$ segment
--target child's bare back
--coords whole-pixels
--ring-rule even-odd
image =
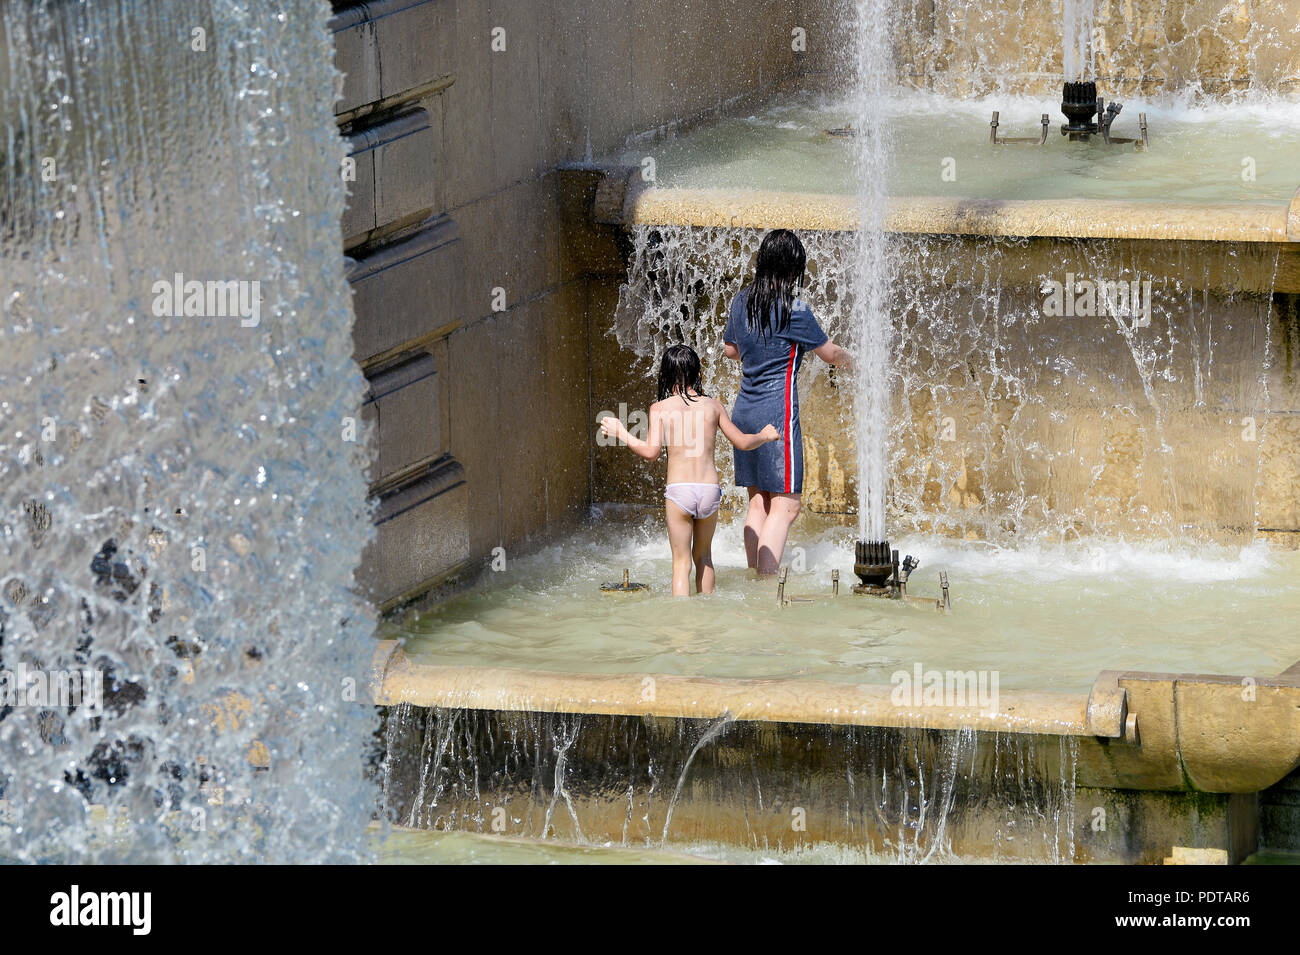
[[[712,397],[695,395],[688,399],[679,394],[674,394],[650,406],[651,432],[657,417],[663,442],[667,450],[667,483],[719,483],[719,478],[715,464],[716,437],[721,416],[727,414],[722,404]]]
[[[666,350],[660,364],[659,398],[650,408],[648,433],[645,439],[632,435],[617,417],[602,414],[599,424],[603,436],[614,437],[644,459],[656,460],[666,447],[668,455],[665,508],[673,560],[673,594],[684,596],[690,593],[690,568],[695,567],[697,591],[711,594],[715,585],[710,546],[721,498],[720,480],[714,463],[716,439],[719,430],[737,447],[747,451],[781,437],[775,425],[768,424],[757,434],[743,433],[731,420],[723,404],[700,392],[700,363],[697,354],[686,345],[675,345]]]

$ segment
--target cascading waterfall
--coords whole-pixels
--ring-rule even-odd
[[[1044,250],[1029,239],[894,237],[889,253],[893,283],[887,299],[894,343],[886,374],[896,383],[886,413],[891,523],[904,529],[1024,545],[1099,536],[1149,540],[1245,540],[1253,533],[1261,465],[1261,441],[1242,439],[1246,419],[1265,421],[1275,249],[1183,246],[1155,261],[1123,243],[1062,241]],[[762,232],[727,228],[643,227],[632,232],[633,251],[613,330],[620,343],[649,363],[666,342],[686,340],[701,352],[707,386],[726,401],[736,388],[736,368],[720,357],[723,308],[741,284]],[[833,337],[852,335],[858,241],[848,233],[805,232],[811,270],[803,295]],[[1149,283],[1150,316],[1046,314],[1044,285],[1075,280]],[[810,481],[822,481],[826,447],[834,443],[860,436],[860,420],[841,391],[811,390],[803,406]],[[725,449],[717,458],[724,475],[731,464]],[[812,361],[805,374],[825,373]]]
[[[855,164],[859,220],[855,260],[850,270],[853,292],[852,331],[855,391],[854,418],[856,423],[859,539],[880,542],[886,541],[886,511],[891,404],[893,326],[889,305],[891,274],[888,241],[885,231],[890,159],[890,131],[881,106],[892,85],[891,13],[885,0],[857,0],[854,33],[856,48],[854,91]]]
[[[1207,541],[1242,543],[1252,538],[1262,470],[1261,447],[1250,428],[1269,410],[1267,380],[1275,249],[1221,249],[1180,246],[1156,259],[1117,242],[1059,242],[1044,256],[1030,240],[979,239],[954,255],[951,239],[915,238],[899,253],[897,310],[901,347],[895,361],[907,401],[899,403],[893,462],[897,511],[919,529],[1008,543],[1057,543],[1082,538],[1124,538],[1194,546]],[[1052,314],[1049,284],[1108,282],[1137,284],[1150,314],[1111,314],[1099,299],[1092,314]]]
[[[356,699],[367,668],[370,611],[353,590],[353,571],[370,536],[363,446],[344,437],[364,398],[364,380],[352,359],[351,315],[338,232],[344,197],[339,170],[345,151],[332,115],[336,76],[326,0],[278,0],[268,3],[105,0],[92,4],[6,4],[0,16],[0,292],[5,349],[0,370],[0,483],[3,487],[0,660],[7,673],[99,673],[105,682],[102,713],[92,692],[70,707],[33,694],[0,709],[0,859],[92,862],[343,861],[358,859],[373,800],[361,758],[376,715]]]
[[[765,232],[761,230],[740,230],[722,227],[702,228],[668,226],[633,228],[627,280],[621,287],[612,331],[621,346],[639,360],[638,371],[653,375],[655,360],[667,345],[682,341],[692,345],[701,357],[704,379],[710,387],[726,383],[728,371],[735,372],[735,365],[724,362],[721,346],[727,303],[750,278],[749,270]],[[829,335],[842,337],[849,333],[848,302],[843,298],[851,263],[843,254],[844,234],[806,231],[800,235],[807,251],[809,265],[800,296],[812,305]],[[811,360],[803,368],[814,375],[824,366]]]
[[[1172,0],[1097,5],[1095,0],[1003,0],[975,5],[968,0],[926,0],[899,4],[892,10],[901,82],[948,97],[1023,94],[1052,97],[1060,93],[1063,67],[1067,79],[1089,79],[1102,75],[1109,95],[1127,101],[1157,97],[1189,99],[1205,94],[1228,100],[1243,98],[1251,90],[1269,89],[1285,94],[1290,84],[1295,37],[1285,7],[1265,4],[1194,7]]]
[[[663,720],[540,712],[501,712],[401,705],[386,710],[384,800],[393,821],[413,828],[478,832],[588,844],[715,849],[719,843],[775,852],[812,847],[825,838],[844,848],[850,861],[941,862],[966,854],[1025,861],[1074,861],[1076,743],[1074,739],[873,727],[791,726],[730,720]],[[799,775],[782,771],[769,754],[791,747],[818,754]],[[806,836],[791,826],[792,814],[807,822]]]

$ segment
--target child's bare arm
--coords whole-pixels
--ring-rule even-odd
[[[834,342],[829,340],[821,346],[814,350],[814,354],[833,366],[852,369],[852,356],[847,350]]]
[[[659,457],[663,447],[661,419],[657,410],[651,407],[648,437],[645,441],[632,434],[618,418],[611,416],[605,416],[600,423],[602,433],[608,437],[616,437],[635,453],[648,460],[654,460]]]
[[[720,405],[719,410],[719,426],[725,436],[737,449],[746,451],[754,449],[766,443],[779,440],[781,435],[777,428],[770,424],[765,426],[759,434],[748,434],[741,432],[737,426],[732,422],[725,408]]]

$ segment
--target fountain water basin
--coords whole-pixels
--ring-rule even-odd
[[[1129,101],[1118,124],[1126,123],[1130,111],[1146,113],[1153,134],[1146,152],[1107,147],[1100,136],[1066,147],[1057,133],[1044,149],[1000,149],[989,144],[988,127],[991,111],[998,110],[1002,129],[1037,131],[1044,111],[1056,113],[1059,95],[962,98],[906,91],[879,103],[879,119],[890,124],[894,156],[885,187],[895,209],[900,198],[930,196],[976,200],[1041,199],[1115,202],[1244,203],[1289,202],[1300,182],[1291,155],[1300,132],[1300,104],[1268,97],[1198,105]],[[641,172],[645,158],[654,159],[653,183],[660,189],[714,189],[856,197],[857,180],[852,161],[856,137],[828,134],[854,124],[852,105],[832,96],[791,90],[750,113],[725,116],[671,139],[639,141],[602,161],[607,165],[636,166]]]
[[[1227,606],[1244,595],[1235,585],[1190,584],[1186,600],[1153,614],[1140,575],[1098,566],[1083,581],[993,571],[961,592],[961,628],[941,628],[900,601],[772,601],[770,584],[744,579],[741,560],[719,558],[719,594],[675,605],[659,593],[599,609],[587,595],[608,567],[631,566],[640,579],[662,579],[662,566],[570,542],[599,567],[555,561],[565,572],[547,585],[534,573],[498,579],[388,631],[403,642],[376,650],[374,699],[386,708],[386,804],[407,827],[480,830],[602,845],[687,846],[705,837],[739,845],[885,845],[901,861],[929,860],[965,848],[981,855],[1051,861],[1161,861],[1184,847],[1238,859],[1261,840],[1260,792],[1286,783],[1299,758],[1290,638],[1268,628],[1295,588],[1294,567],[1261,582],[1250,610]],[[890,507],[891,536],[923,536],[929,556],[948,539],[1067,547],[1097,542],[1109,566],[1111,535],[1169,546],[1164,555],[1186,572],[1258,537],[1300,531],[1286,504],[1295,464],[1282,415],[1291,407],[1274,328],[1297,289],[1295,183],[1286,133],[1257,124],[1241,136],[1224,135],[1241,121],[1150,109],[1162,134],[1142,156],[1080,141],[1055,153],[988,149],[987,105],[905,98],[887,117],[900,159],[886,191],[854,164],[868,112],[824,103],[786,100],[666,142],[645,137],[605,163],[579,163],[562,172],[577,212],[570,225],[590,249],[610,250],[599,272],[626,272],[610,342],[592,343],[591,367],[601,369],[601,398],[632,402],[644,390],[643,365],[667,342],[688,341],[703,354],[709,391],[728,401],[735,380],[719,357],[717,321],[728,298],[743,283],[758,233],[780,225],[803,231],[814,264],[805,297],[837,337],[872,317],[901,384],[871,418],[888,428],[888,500],[881,479],[871,482],[879,500],[859,536],[891,558],[853,561],[864,587],[898,578],[882,511]],[[836,383],[812,374],[805,400],[806,508],[845,523],[864,519],[862,428]],[[1056,274],[1140,281],[1155,273],[1167,300],[1153,323],[1061,323],[1037,298]],[[657,505],[641,474],[593,452],[594,501]],[[1227,442],[1269,418],[1268,448]],[[864,290],[862,262],[905,270]],[[869,85],[880,49],[859,50],[857,83]],[[926,698],[927,670],[918,659],[952,668],[939,671],[938,699]],[[860,232],[890,237],[870,257],[861,250]],[[951,672],[975,699],[951,699]],[[1223,619],[1243,636],[1230,647],[1222,640]],[[1127,824],[1093,827],[1098,809]]]
[[[1026,596],[1045,597],[1023,570],[962,581],[958,631],[902,605],[863,624],[864,608],[892,605],[844,598],[777,609],[761,585],[719,572],[719,595],[681,615],[666,603],[618,618],[560,609],[543,594],[503,584],[404,628],[405,649],[380,648],[376,693],[389,710],[390,752],[420,740],[422,770],[394,768],[390,802],[408,823],[455,829],[504,805],[535,836],[664,845],[707,835],[746,844],[803,844],[780,813],[752,811],[759,793],[784,809],[821,799],[814,841],[892,846],[900,859],[932,858],[932,850],[1060,861],[1162,861],[1190,844],[1236,861],[1280,830],[1260,837],[1262,791],[1284,786],[1297,765],[1295,647],[1281,636],[1266,667],[1248,663],[1248,640],[1270,638],[1199,585],[1183,607],[1211,627],[1220,658],[1172,662],[1200,625],[1177,610],[1152,629],[1140,622],[1143,584],[1113,565],[1108,555],[1083,584],[1057,572],[1046,588],[1063,596],[1019,617]],[[899,253],[923,261],[965,262],[990,276],[975,300],[995,302],[1006,287],[1028,289],[1077,260],[1104,274],[1139,273],[1157,262],[1168,282],[1225,297],[1207,310],[1216,329],[1213,381],[1234,392],[1236,413],[1253,407],[1264,363],[1257,304],[1297,288],[1294,182],[1246,201],[1053,195],[1019,200],[996,194],[892,195],[883,226],[891,236],[918,239]],[[743,279],[752,236],[777,225],[803,230],[818,267],[807,294],[836,333],[848,314],[835,247],[861,225],[861,205],[826,166],[786,187],[805,156],[787,149],[787,171],[755,176],[751,153],[687,174],[657,148],[659,184],[646,184],[640,166],[573,169],[574,191],[587,197],[586,221],[633,237],[633,256],[608,357],[611,366],[633,364],[627,394],[638,386],[635,363],[667,340],[691,341],[705,357],[707,382],[725,402],[732,385],[711,351],[714,313]],[[1018,498],[1032,507],[1060,501],[1072,467],[1091,488],[1072,503],[1073,517],[1042,529],[1023,508],[1010,514],[991,491],[980,503],[980,527],[957,527],[913,504],[932,499],[897,495],[891,522],[916,532],[1013,541],[1027,553],[1048,537],[1081,545],[1104,530],[1098,476],[1115,474],[1114,462],[1080,469],[1082,441],[1097,440],[1105,457],[1116,444],[1070,424],[1094,402],[1100,410],[1152,403],[1156,417],[1140,425],[1151,439],[1188,410],[1153,382],[1206,380],[1180,366],[1176,375],[1152,374],[1133,327],[1114,335],[1138,373],[1125,386],[1115,372],[1083,402],[1041,398],[1052,422],[1027,449],[1073,431],[1072,451],[1052,466],[1045,487]],[[1220,478],[1206,480],[1206,500],[1245,494],[1240,514],[1196,512],[1189,484],[1162,449],[1122,477],[1139,539],[1174,537],[1167,559],[1182,572],[1211,557],[1196,532],[1226,533],[1237,546],[1278,525],[1261,521],[1254,473],[1227,496]],[[900,704],[897,693],[918,658],[959,674],[999,673],[998,700]],[[815,509],[852,514],[852,493],[829,490],[852,429],[832,415],[826,425],[804,424],[814,475],[804,497]],[[954,363],[979,378],[979,348],[1008,380],[1018,312],[993,312]],[[934,325],[901,336],[900,352],[926,356],[949,308],[962,308],[961,277],[939,279],[956,304],[939,301]],[[983,396],[984,432],[993,434],[981,466],[993,467],[1010,444],[996,391]],[[905,434],[890,479],[909,481],[930,452]],[[1258,610],[1293,591],[1296,574],[1281,554],[1284,570],[1260,583]],[[664,777],[610,777],[609,759],[673,767]],[[1142,475],[1163,472],[1173,493],[1156,503],[1141,500]],[[1142,824],[1096,831],[1083,818],[1099,808]],[[1007,829],[1007,812],[1029,837],[1013,850],[988,834]],[[928,794],[908,808],[873,816],[870,804],[894,808],[911,786]],[[473,764],[481,787],[474,794],[451,778],[453,751],[458,775]],[[951,395],[956,385],[931,371],[919,390]],[[1031,782],[1011,795],[1000,772],[1012,764]],[[1057,346],[1049,359],[1086,367],[1083,356]],[[1118,643],[1105,646],[1108,614],[1124,621]],[[603,500],[638,500],[610,479]],[[1227,618],[1243,640],[1225,647],[1219,622]],[[914,553],[942,551],[941,539],[927,537]],[[608,807],[600,793],[626,792],[626,803]],[[1254,349],[1249,357],[1228,352],[1224,340]],[[1006,477],[1026,479],[1018,453]],[[957,500],[964,478],[937,491]],[[1003,641],[1016,658],[991,663]],[[532,641],[509,622],[528,617]],[[1061,345],[1087,330],[1077,325],[1060,336]],[[843,149],[829,136],[815,150]],[[717,184],[744,175],[746,187]],[[1100,535],[1095,550],[1114,554]]]
[[[1262,563],[1209,553],[1196,557],[1112,549],[1113,566],[1092,565],[1092,554],[987,552],[977,557],[940,540],[899,539],[900,546],[929,555],[927,566],[959,574],[958,615],[947,618],[894,601],[865,601],[849,594],[779,607],[769,581],[746,581],[735,527],[719,531],[719,591],[712,597],[674,600],[661,591],[615,603],[592,587],[616,564],[651,582],[668,574],[668,549],[655,535],[610,526],[543,550],[460,597],[386,628],[371,671],[374,698],[387,712],[388,800],[397,824],[594,845],[682,848],[702,841],[736,846],[866,848],[892,859],[967,857],[1062,861],[1161,861],[1182,845],[1241,855],[1274,835],[1247,837],[1267,803],[1253,794],[1284,783],[1297,763],[1297,671],[1285,672],[1300,650],[1285,622],[1297,592],[1291,554],[1257,554]],[[803,578],[821,582],[852,553],[838,534],[810,546]],[[1095,806],[1144,819],[1147,828],[1090,829]],[[991,836],[995,821],[1014,817],[1024,838],[1014,845]],[[813,823],[802,834],[790,830],[790,808],[806,808]],[[858,799],[874,800],[882,816],[852,822]],[[1236,620],[1237,641],[1223,641],[1221,619]],[[504,830],[488,825],[501,808]]]

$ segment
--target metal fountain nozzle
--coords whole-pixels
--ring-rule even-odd
[[[900,551],[891,548],[888,541],[856,541],[854,571],[861,583],[852,588],[854,594],[871,596],[922,604],[944,611],[952,609],[946,574],[940,574],[943,596],[937,600],[908,594],[907,584],[909,576],[920,565],[920,560],[909,554],[900,560]],[[778,586],[778,596],[782,598],[783,582]]]
[[[1088,142],[1093,135],[1100,135],[1108,145],[1119,144],[1132,144],[1136,150],[1145,150],[1148,146],[1148,130],[1145,113],[1139,113],[1139,138],[1115,138],[1110,135],[1111,126],[1123,107],[1118,103],[1106,104],[1104,98],[1098,95],[1096,81],[1066,82],[1062,86],[1061,111],[1068,121],[1060,127],[1060,132],[1072,142]],[[1049,125],[1049,114],[1042,114],[1040,135],[1036,137],[999,137],[1000,113],[994,110],[990,127],[990,144],[997,146],[1019,144],[1042,146],[1046,144]]]
[[[1061,109],[1068,122],[1060,128],[1062,133],[1073,138],[1084,137],[1098,131],[1098,125],[1091,120],[1100,109],[1095,81],[1073,82],[1066,81],[1063,87]]]
[[[863,587],[874,588],[884,588],[894,571],[894,563],[888,541],[857,541],[855,547],[855,557],[854,572]]]

